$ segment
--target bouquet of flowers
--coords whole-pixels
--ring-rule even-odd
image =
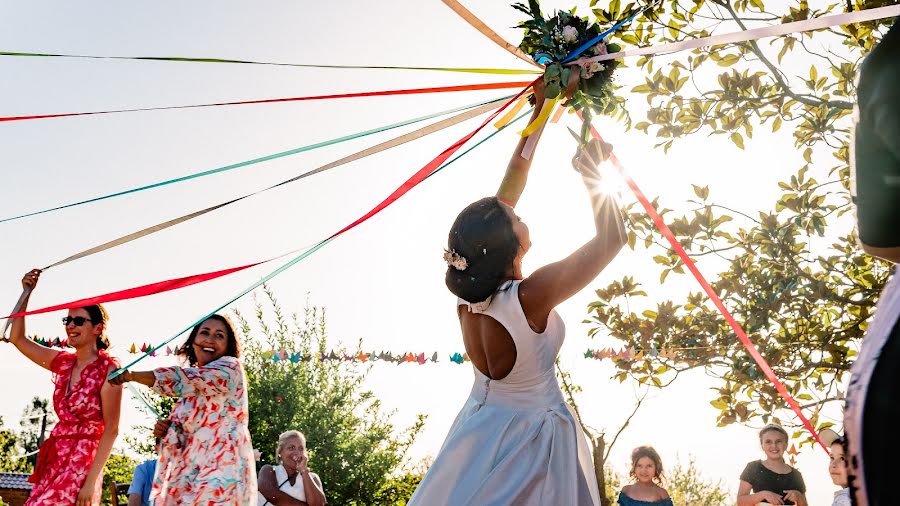
[[[615,108],[613,74],[619,62],[614,59],[577,66],[565,66],[562,62],[574,51],[603,33],[600,26],[576,15],[574,7],[571,11],[560,11],[548,19],[544,19],[538,0],[529,0],[527,4],[517,3],[512,6],[532,18],[520,23],[517,27],[526,30],[519,48],[531,56],[539,63],[546,63],[544,76],[545,96],[551,99],[564,95],[572,71],[580,72],[579,84],[567,105],[583,112],[586,120],[592,116],[592,112],[600,114],[612,112]],[[622,51],[619,45],[602,40],[582,53],[585,58]]]

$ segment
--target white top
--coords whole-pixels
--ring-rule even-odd
[[[278,465],[273,467],[276,478],[276,482],[279,486],[279,490],[296,499],[302,501],[306,501],[305,491],[302,476],[297,476],[293,486],[288,479],[288,475],[283,465]],[[264,506],[271,503],[267,501],[263,495],[259,492],[258,497],[258,506]],[[321,479],[314,473],[310,472],[310,479],[317,483],[321,486]]]
[[[835,492],[833,501],[832,506],[851,506],[851,500],[849,492],[849,488],[845,488]]]

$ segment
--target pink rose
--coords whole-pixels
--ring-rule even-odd
[[[562,34],[563,40],[567,42],[573,42],[577,41],[578,37],[578,33],[577,28],[567,25],[563,27]]]
[[[593,51],[595,55],[604,55],[608,54],[607,48],[605,44],[601,42],[594,46]]]

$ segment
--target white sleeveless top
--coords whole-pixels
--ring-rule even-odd
[[[306,500],[304,485],[302,476],[298,475],[293,486],[288,479],[288,475],[283,465],[278,465],[273,467],[276,477],[276,481],[279,486],[279,490],[298,500],[302,501]],[[272,505],[260,492],[258,495],[258,506]],[[321,481],[315,473],[310,472],[310,477],[314,482],[321,483]]]

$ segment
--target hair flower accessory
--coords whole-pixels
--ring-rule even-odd
[[[454,250],[449,250],[445,249],[443,256],[444,261],[450,266],[454,267],[456,270],[463,271],[468,267],[468,263],[465,257],[461,256]]]

